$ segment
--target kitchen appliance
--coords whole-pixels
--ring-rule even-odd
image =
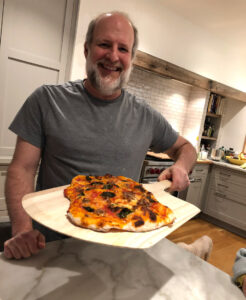
[[[218,149],[212,148],[211,153],[211,159],[215,161],[220,161],[221,159],[224,155],[224,151],[223,151],[220,149]]]
[[[158,178],[161,172],[174,164],[174,161],[170,159],[169,158],[165,159],[155,156],[149,155],[147,154],[145,158],[141,172],[140,178],[140,182],[143,183],[149,183],[153,182],[158,181]]]

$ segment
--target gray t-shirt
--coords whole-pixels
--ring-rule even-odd
[[[138,181],[143,161],[149,148],[156,152],[163,152],[172,146],[177,139],[178,135],[172,128],[162,115],[134,96],[123,90],[120,97],[111,101],[98,99],[90,95],[83,86],[82,79],[60,85],[44,85],[34,91],[26,101],[11,124],[9,129],[31,144],[42,149],[41,161],[37,187],[38,190],[69,184],[72,178],[78,174],[95,175],[102,175],[108,174],[126,176]]]

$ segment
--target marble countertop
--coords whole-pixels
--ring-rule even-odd
[[[37,255],[25,260],[8,260],[0,253],[0,300],[8,300],[35,300],[75,299],[92,300],[141,300],[157,299],[164,300],[202,300],[211,299],[222,300],[245,299],[242,293],[231,281],[230,276],[219,270],[213,266],[181,248],[168,240],[164,239],[154,246],[144,250],[120,248],[89,243],[69,238],[65,240],[48,243],[45,249]]]

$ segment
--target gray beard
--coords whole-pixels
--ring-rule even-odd
[[[86,70],[88,78],[93,87],[100,91],[103,95],[108,96],[109,96],[115,93],[116,91],[121,89],[126,86],[127,83],[129,79],[132,68],[132,64],[126,71],[124,71],[120,74],[119,78],[113,81],[112,80],[110,76],[102,77],[99,72],[96,65],[92,64],[90,57],[90,54],[89,54],[86,61]]]

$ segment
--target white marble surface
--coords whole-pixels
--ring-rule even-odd
[[[49,243],[43,251],[31,258],[18,261],[5,259],[2,253],[0,257],[0,300],[30,300],[34,299],[45,300],[65,299],[102,300],[146,300],[150,299],[173,300],[206,300],[229,300],[240,299],[245,300],[240,290],[232,284],[229,276],[174,244],[165,238],[153,247],[146,250],[136,250],[99,245],[72,239]]]

